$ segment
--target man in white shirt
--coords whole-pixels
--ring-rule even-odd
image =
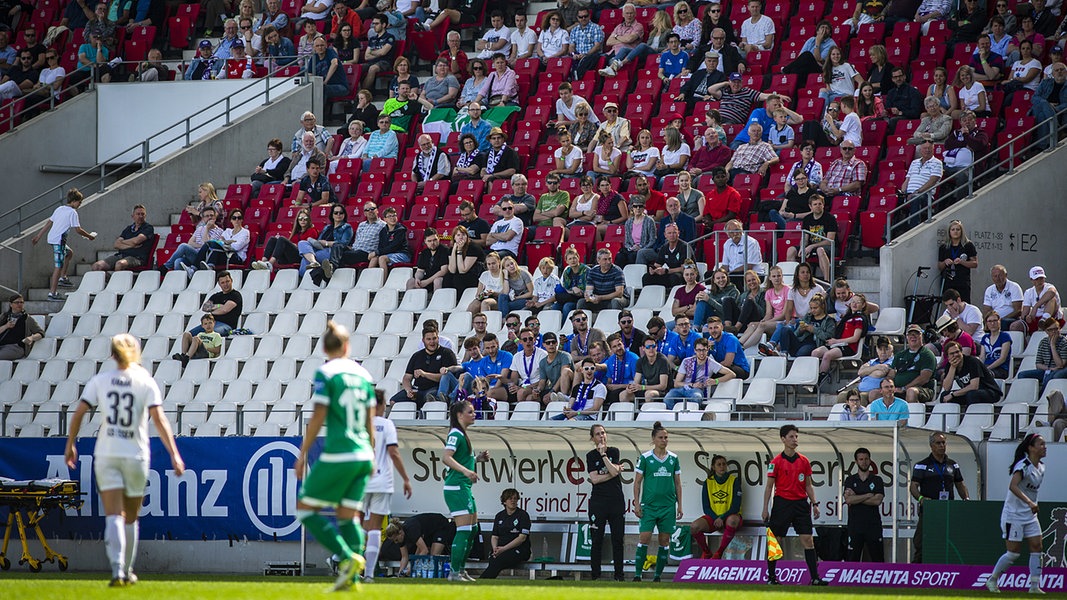
[[[737,46],[742,56],[746,56],[751,52],[770,50],[774,47],[775,25],[772,19],[762,14],[762,2],[758,0],[750,0],[747,5],[750,18],[744,20],[741,27],[741,43]]]
[[[522,14],[517,14],[515,17],[515,27],[511,32],[509,36],[509,41],[511,48],[508,61],[511,66],[514,66],[517,60],[524,59],[532,57],[537,43],[537,34],[531,29],[527,27],[527,16]]]
[[[994,311],[1001,317],[1001,330],[1008,330],[1012,322],[1017,319],[1022,310],[1023,292],[1021,286],[1017,283],[1008,279],[1007,269],[1003,265],[997,264],[990,269],[990,276],[993,282],[984,292],[982,311],[984,315]]]
[[[934,156],[934,145],[929,139],[919,146],[919,157],[914,160],[909,167],[907,174],[899,189],[906,194],[905,202],[910,203],[910,223],[913,228],[924,219],[923,213],[931,201],[928,192],[938,184],[943,174],[943,162]]]
[[[977,307],[964,301],[957,290],[949,288],[944,291],[942,301],[946,308],[942,315],[956,320],[961,329],[974,338],[978,338],[983,326],[982,313]]]
[[[559,97],[555,103],[556,115],[555,126],[568,126],[577,120],[575,110],[581,103],[590,106],[589,102],[580,96],[573,94],[570,82],[562,82],[558,88]],[[588,117],[591,122],[595,124],[599,124],[599,120],[594,112],[590,108]]]
[[[492,225],[490,233],[486,235],[486,244],[493,252],[497,252],[501,257],[510,256],[517,259],[519,252],[519,246],[524,234],[524,226],[522,220],[514,214],[514,203],[508,199],[500,202],[499,207],[504,216]]]
[[[503,372],[502,377],[508,380],[507,386],[509,398],[513,396],[519,401],[532,400],[540,401],[539,384],[541,377],[539,367],[542,359],[547,358],[547,351],[537,347],[537,336],[531,328],[525,327],[519,330],[520,350],[514,354],[511,367]]]
[[[731,280],[737,285],[739,289],[743,289],[745,271],[751,269],[756,271],[761,277],[766,275],[766,268],[763,264],[761,250],[758,241],[743,233],[743,226],[740,220],[735,219],[727,222],[725,230],[729,238],[724,244],[722,258],[718,266],[725,266],[729,272]]]
[[[499,11],[494,11],[491,16],[491,23],[492,27],[485,32],[481,38],[476,41],[476,49],[478,58],[489,59],[495,54],[499,52],[505,56],[509,56],[511,52],[511,43],[509,39],[511,32],[504,24],[503,14]]]

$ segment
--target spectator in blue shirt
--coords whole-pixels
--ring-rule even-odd
[[[690,55],[681,49],[680,38],[677,33],[670,33],[667,38],[667,50],[659,55],[659,70],[658,77],[666,83],[671,79],[680,75],[682,71],[688,63]]]
[[[480,347],[481,339],[477,336],[467,336],[464,342],[464,354],[462,363],[445,369],[438,388],[438,395],[440,400],[450,403],[456,399],[458,391],[462,388],[469,395],[472,391],[472,384],[475,378],[485,376],[483,358]]]
[[[695,342],[703,336],[692,330],[692,322],[687,316],[677,317],[673,324],[673,331],[678,337],[678,345],[676,349],[679,353],[675,355],[675,364],[680,363],[680,361],[694,355]]]
[[[513,362],[513,355],[500,349],[499,341],[496,335],[490,332],[484,335],[482,339],[482,346],[485,354],[481,360],[481,375],[489,379],[490,387],[489,396],[499,401],[507,401],[508,392],[505,381],[500,376],[505,370],[510,368]]]
[[[886,421],[899,420],[906,420],[910,417],[908,403],[895,395],[895,385],[891,378],[885,377],[880,384],[881,397],[871,403],[867,408],[870,420],[882,420]]]
[[[470,118],[469,122],[462,125],[460,132],[461,136],[467,134],[473,135],[478,144],[479,152],[486,153],[490,150],[489,135],[493,127],[489,122],[482,120],[481,116],[483,111],[482,106],[476,102],[471,102],[468,108],[468,113]]]
[[[750,374],[750,364],[739,340],[735,335],[724,331],[722,320],[717,316],[713,316],[708,319],[708,332],[709,338],[712,343],[712,358],[724,367],[730,370],[740,379],[747,379]]]
[[[655,316],[650,319],[647,324],[648,337],[657,343],[657,351],[666,357],[668,361],[673,364],[677,363],[676,359],[683,350],[681,348],[681,341],[677,333],[668,330],[664,321],[661,317]]]
[[[621,335],[617,332],[609,336],[607,342],[612,355],[605,360],[608,393],[606,405],[619,401],[619,396],[636,377],[638,356],[624,346]]]

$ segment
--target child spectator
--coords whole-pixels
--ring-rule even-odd
[[[64,296],[57,292],[57,286],[74,287],[67,277],[69,265],[73,252],[66,244],[68,231],[72,229],[90,241],[95,239],[97,233],[85,231],[80,225],[77,209],[81,206],[83,195],[77,188],[71,188],[67,195],[67,204],[56,208],[44,226],[32,239],[32,244],[36,245],[44,234],[48,232],[47,242],[52,246],[54,267],[50,282],[49,300],[62,300]]]
[[[193,335],[184,335],[182,342],[182,352],[174,354],[172,358],[181,362],[184,368],[191,359],[215,359],[221,354],[222,342],[222,337],[219,333],[214,331],[215,319],[211,314],[206,314],[201,317],[201,326],[204,330]]]
[[[787,149],[793,146],[795,135],[793,128],[789,124],[789,114],[783,109],[779,108],[773,112],[774,120],[774,126],[768,131],[769,142],[776,151]]]

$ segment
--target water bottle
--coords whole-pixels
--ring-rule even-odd
[[[441,566],[441,578],[447,579],[450,574],[450,561],[442,561]]]

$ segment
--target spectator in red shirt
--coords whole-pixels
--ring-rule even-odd
[[[349,23],[352,27],[353,35],[358,38],[362,36],[362,20],[355,10],[350,10],[346,3],[342,1],[338,1],[333,6],[333,16],[331,21],[330,32],[331,43],[336,43],[339,35],[341,22]]]
[[[724,167],[731,159],[733,152],[730,148],[722,143],[717,130],[712,127],[707,127],[703,134],[704,143],[694,152],[688,166],[689,173],[695,178],[699,177],[702,173],[708,172],[720,167]]]
[[[460,47],[461,41],[461,37],[458,31],[453,30],[448,33],[446,37],[447,46],[438,56],[438,60],[447,60],[449,64],[449,72],[456,77],[462,85],[470,75],[468,68],[468,56]]]
[[[705,208],[701,219],[706,226],[710,227],[717,223],[724,223],[738,217],[740,213],[741,200],[739,192],[727,183],[728,175],[724,167],[717,167],[712,170],[714,186],[706,192]]]

